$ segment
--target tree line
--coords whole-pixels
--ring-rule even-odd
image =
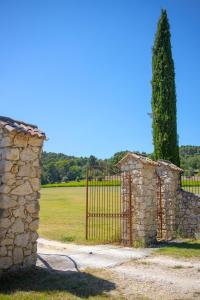
[[[99,159],[92,155],[89,157],[79,157],[71,156],[60,153],[47,152],[43,152],[41,158],[41,164],[42,168],[41,175],[41,184],[56,183],[72,181],[78,181],[86,178],[86,172],[88,167],[98,167],[99,171],[99,178],[104,175],[102,170],[106,169],[111,173],[117,163],[128,151],[121,151],[114,154],[111,158],[105,159]],[[179,150],[181,161],[181,167],[186,171],[186,175],[196,174],[200,172],[200,146],[180,146]],[[147,154],[143,152],[140,154],[146,155],[153,158],[153,154]]]

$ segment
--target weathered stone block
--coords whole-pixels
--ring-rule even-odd
[[[7,248],[5,246],[1,246],[3,247],[0,247],[0,257],[8,255],[7,254]]]
[[[24,222],[19,218],[17,218],[15,222],[13,224],[11,228],[12,232],[15,233],[20,233],[24,232]]]
[[[0,140],[0,147],[4,148],[2,147],[8,147],[12,145],[13,144],[12,137],[10,136],[6,136],[1,139]]]
[[[13,256],[14,264],[19,264],[23,262],[23,257],[24,259],[23,255],[23,251],[21,247],[15,247],[13,251]]]
[[[31,186],[32,184],[33,191],[38,191],[40,188],[40,180],[37,178],[30,178]]]
[[[9,148],[5,150],[4,151],[2,158],[8,160],[14,161],[19,160],[19,149],[17,148]]]
[[[24,207],[22,206],[18,207],[17,209],[13,210],[13,213],[14,217],[18,218],[16,217],[18,217],[22,219],[24,219],[25,218]]]
[[[26,147],[26,145],[27,147],[28,137],[23,134],[19,134],[15,136],[14,141],[14,145],[18,147]]]
[[[35,137],[34,138],[30,138],[28,142],[29,145],[33,146],[37,146],[41,147],[43,143],[43,139]]]
[[[35,231],[38,229],[39,225],[39,219],[35,219],[37,220],[32,221],[29,225],[30,230]]]
[[[13,189],[11,192],[11,194],[22,196],[23,195],[27,195],[32,193],[33,191],[29,182],[27,180],[26,182]]]
[[[10,192],[11,188],[11,187],[5,184],[2,184],[0,187],[0,193],[8,194]]]
[[[0,221],[0,227],[3,228],[8,228],[12,223],[10,219],[8,218],[1,218]]]
[[[27,205],[26,204],[26,209],[29,213],[33,213],[38,212],[39,208],[39,203],[38,202],[34,202],[32,203],[31,203]]]
[[[20,154],[20,159],[23,161],[31,161],[37,159],[37,153],[34,152],[30,149],[32,148],[25,148]]]
[[[12,261],[11,257],[0,257],[0,269],[9,269],[7,268],[11,267],[12,263]]]
[[[1,195],[0,204],[0,208],[2,209],[6,209],[11,208],[17,206],[17,202],[14,200],[12,196],[6,195]]]
[[[28,233],[25,233],[17,235],[14,241],[14,244],[18,246],[25,247],[26,247],[29,241],[29,235]]]
[[[6,172],[10,172],[12,168],[13,164],[13,162],[5,160],[1,160],[3,161],[0,161],[0,174],[4,174]]]

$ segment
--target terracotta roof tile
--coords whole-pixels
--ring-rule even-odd
[[[32,136],[36,136],[40,138],[46,139],[46,137],[45,133],[38,129],[39,128],[35,125],[30,124],[20,121],[9,118],[8,117],[0,116],[0,125],[10,132],[14,131],[17,132],[21,132],[25,134],[28,134]]]

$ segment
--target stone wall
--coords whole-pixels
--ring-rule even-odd
[[[118,163],[123,172],[127,172],[131,174],[132,206],[132,229],[133,245],[149,245],[153,243],[158,239],[168,240],[180,236],[187,238],[200,238],[200,196],[181,190],[180,183],[180,177],[182,170],[176,166],[167,161],[161,160],[156,162],[144,157],[133,153],[129,153]],[[127,183],[122,186],[123,200],[124,198],[127,203],[129,191]],[[124,207],[124,211],[126,211],[128,204],[125,203]],[[162,216],[162,233],[161,235],[161,217],[158,216]],[[126,231],[123,236],[128,233]]]
[[[176,214],[176,228],[178,235],[187,238],[196,238],[200,239],[200,196],[194,194],[180,189],[177,193]]]
[[[146,246],[156,241],[157,229],[157,222],[156,189],[156,179],[155,166],[150,164],[144,164],[138,159],[130,157],[125,160],[121,165],[121,170],[126,172],[130,172],[131,176],[132,204],[132,231],[133,245],[140,246]],[[122,187],[122,193],[127,194],[127,182],[126,185]]]
[[[38,236],[37,231],[39,220],[39,209],[40,169],[40,165],[39,160],[44,138],[34,137],[25,133],[17,132],[11,128],[7,127],[9,130],[0,125],[0,272],[7,270],[15,270],[20,267],[28,267],[34,265],[36,261],[37,245],[37,240]]]
[[[159,177],[160,177],[161,181],[161,202],[162,224],[163,225],[162,232],[162,236],[158,236],[162,239],[168,240],[173,238],[176,237],[176,208],[177,190],[180,189],[180,173],[177,168],[172,168],[169,164],[164,162],[165,161],[158,161],[158,165],[156,168],[156,172]]]

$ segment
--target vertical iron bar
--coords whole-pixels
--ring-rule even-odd
[[[86,179],[86,241],[88,238],[88,170],[87,168]]]
[[[161,183],[161,179],[159,175],[158,179],[159,177],[159,203],[160,213],[159,211],[160,217],[160,230],[161,240],[163,236],[163,219],[162,204],[162,194]]]
[[[132,184],[131,175],[129,172],[129,178],[128,176],[129,184],[129,246],[132,246],[132,241],[133,243],[132,238]]]

